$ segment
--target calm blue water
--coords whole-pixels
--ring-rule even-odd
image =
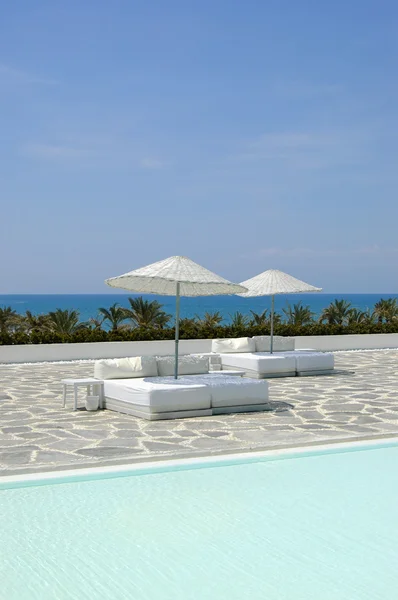
[[[393,445],[360,451],[324,453],[283,459],[181,471],[175,470],[159,473],[13,489],[0,490],[0,565],[1,597],[5,600],[241,600],[396,600],[398,587],[398,469],[398,446]]]
[[[45,313],[59,308],[64,309],[77,309],[80,313],[81,320],[85,321],[96,316],[99,307],[108,307],[117,301],[122,306],[128,307],[128,298],[134,294],[115,294],[71,295],[0,295],[0,306],[10,306],[18,312],[23,313],[28,310],[35,314]],[[270,308],[270,297],[251,298],[247,299],[236,296],[215,296],[211,297],[181,298],[181,317],[203,316],[205,312],[221,311],[226,323],[230,320],[230,316],[237,311],[247,314],[252,310],[260,313],[266,308]],[[309,294],[275,296],[276,311],[280,311],[288,302],[292,304],[301,301],[305,305],[310,305],[313,312],[319,315],[324,307],[330,304],[335,298],[344,299],[352,303],[353,307],[363,310],[368,308],[372,309],[375,303],[382,297],[386,298],[393,297],[398,298],[398,294],[387,293],[373,294]],[[159,301],[167,312],[174,315],[175,309],[175,301],[173,297],[168,297],[148,295],[143,297]]]

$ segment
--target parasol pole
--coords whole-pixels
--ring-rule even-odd
[[[272,295],[271,306],[271,324],[270,343],[270,352],[272,355],[273,351],[273,343],[274,323],[274,301],[275,297],[276,296]]]
[[[176,305],[175,328],[175,361],[174,378],[178,380],[178,367],[179,345],[179,327],[180,305],[180,282],[176,282]]]

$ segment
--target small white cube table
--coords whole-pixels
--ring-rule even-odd
[[[66,403],[68,385],[74,388],[74,409],[72,410],[77,410],[78,396],[78,387],[82,386],[86,387],[88,396],[91,390],[93,395],[95,394],[95,388],[98,387],[99,391],[99,408],[102,409],[103,407],[103,393],[104,381],[93,378],[82,378],[80,379],[66,379],[62,380],[63,388],[63,407],[65,407]]]

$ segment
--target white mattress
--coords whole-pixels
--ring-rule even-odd
[[[234,367],[254,371],[263,374],[290,373],[296,371],[296,362],[294,357],[286,356],[282,353],[272,354],[265,352],[259,352],[257,353],[226,353],[220,354],[222,363],[223,366]]]
[[[152,412],[180,411],[198,409],[209,409],[211,405],[211,398],[210,389],[203,383],[199,383],[192,377],[175,380],[171,377],[153,377],[149,378],[140,378],[109,380],[104,380],[104,398],[109,398],[148,408]]]
[[[217,374],[184,375],[177,380],[171,377],[162,377],[109,380],[104,381],[104,397],[143,407],[153,413],[188,410],[205,409],[212,407],[241,406],[265,403],[268,399],[268,383],[262,380],[246,379],[230,375]]]
[[[299,372],[311,371],[310,372],[333,370],[334,368],[334,356],[332,353],[320,352],[304,350],[305,351],[293,351],[280,353],[287,357],[294,357],[296,364],[296,370]]]
[[[213,407],[241,406],[265,403],[268,399],[268,384],[265,380],[249,379],[218,373],[217,374],[189,376],[189,380],[195,379],[198,383],[202,382],[210,389],[212,406]]]

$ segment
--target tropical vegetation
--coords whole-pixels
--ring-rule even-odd
[[[387,323],[396,320],[398,317],[398,307],[396,298],[391,298],[387,299],[380,299],[375,305],[374,310],[374,314],[377,319],[379,323]]]
[[[286,322],[291,325],[295,325],[302,326],[307,325],[311,323],[315,314],[311,311],[309,306],[302,306],[301,301],[291,306],[288,302],[286,308],[281,309],[284,313]]]
[[[110,328],[112,332],[118,331],[123,325],[127,318],[126,309],[121,308],[117,302],[107,309],[103,307],[99,308],[99,318],[91,320],[91,325],[96,328],[101,328],[103,323],[109,323]]]
[[[151,327],[162,329],[167,326],[171,319],[171,315],[167,314],[163,309],[161,304],[156,301],[150,301],[139,297],[137,298],[129,298],[130,308],[124,310],[125,318],[128,319],[132,327],[142,327],[146,328]]]
[[[170,339],[174,338],[174,318],[165,311],[159,302],[138,297],[129,299],[129,307],[125,308],[116,303],[109,307],[98,308],[98,315],[85,322],[81,321],[78,310],[65,310],[57,309],[46,314],[35,315],[28,311],[24,314],[18,314],[11,306],[0,307],[0,344],[30,344],[111,341]],[[280,314],[275,312],[274,325],[274,333],[281,335],[319,335],[369,333],[398,333],[398,306],[396,298],[381,298],[372,309],[360,310],[344,300],[336,299],[317,316],[311,311],[310,307],[299,302],[291,306],[288,302]],[[180,337],[184,339],[250,336],[270,333],[270,313],[265,310],[259,314],[252,311],[248,314],[237,312],[225,319],[220,312],[206,312],[201,316],[180,318]]]

